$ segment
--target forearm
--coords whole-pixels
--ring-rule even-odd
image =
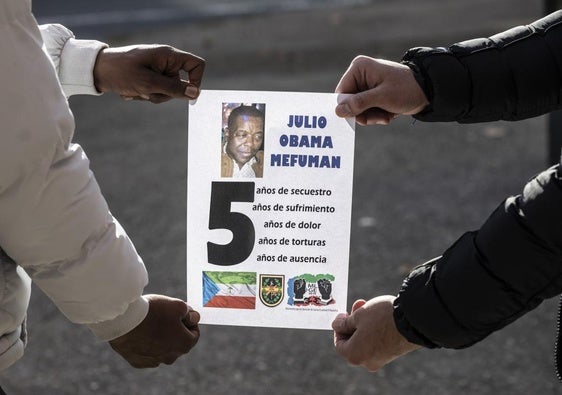
[[[34,19],[28,11],[18,9],[18,23],[3,20],[4,15],[0,13],[0,48],[3,55],[0,59],[0,84],[3,90],[0,108],[0,117],[3,121],[2,140],[0,147],[0,245],[13,260],[26,270],[37,284],[46,292],[68,318],[77,323],[109,322],[128,312],[131,304],[139,300],[147,281],[145,268],[132,243],[110,212],[89,166],[89,161],[80,146],[71,144],[74,127],[74,121],[51,61],[41,47],[41,36]],[[138,310],[135,321],[143,320],[143,312]],[[14,2],[14,7],[23,7],[24,2]]]
[[[520,196],[507,199],[488,219],[479,231],[466,233],[438,259],[414,270],[406,280],[395,303],[395,319],[399,330],[410,341],[430,347],[464,348],[471,345],[510,323],[534,308],[544,300],[562,292],[562,207],[562,181],[559,165],[542,173],[527,184]]]
[[[430,103],[426,109],[414,117],[424,121],[454,121],[465,123],[501,120],[519,120],[547,113],[562,107],[560,91],[562,78],[562,11],[559,11],[529,25],[517,27],[488,38],[471,40],[455,44],[447,48],[413,48],[405,54],[403,61],[412,68]]]

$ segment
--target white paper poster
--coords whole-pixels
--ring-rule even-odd
[[[338,312],[346,312],[354,149],[354,120],[338,118],[334,112],[339,95],[328,93],[311,93],[203,90],[198,100],[189,105],[188,146],[187,234],[187,302],[201,314],[201,323],[208,324],[318,329],[328,329]]]

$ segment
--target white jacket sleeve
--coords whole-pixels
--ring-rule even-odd
[[[71,143],[74,126],[74,120],[52,62],[43,50],[42,38],[36,23],[24,1],[8,0],[0,4],[0,77],[0,118],[3,122],[0,147],[0,245],[15,262],[24,268],[33,280],[71,321],[89,325],[98,336],[107,340],[127,333],[143,320],[148,310],[148,303],[141,295],[148,280],[145,268],[132,243],[117,221],[111,214],[89,167],[89,162],[81,146]],[[64,76],[63,65],[67,43],[60,58],[59,70]],[[78,81],[70,79],[69,87]]]
[[[100,95],[94,84],[93,71],[98,52],[109,45],[95,40],[77,40],[69,29],[59,24],[48,24],[39,26],[44,44],[47,52],[51,58],[58,74],[59,80],[67,97],[78,94]]]

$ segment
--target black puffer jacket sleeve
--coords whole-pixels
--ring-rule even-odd
[[[559,165],[543,172],[528,182],[520,195],[509,198],[496,209],[478,231],[466,233],[441,256],[418,267],[406,278],[395,302],[394,317],[398,329],[409,341],[428,347],[464,348],[474,344],[534,308],[544,300],[562,292],[562,172]],[[471,40],[446,48],[415,48],[407,52],[403,61],[410,66],[431,104],[415,118],[425,121],[479,122],[497,120],[517,120],[546,113],[562,107],[562,10],[529,25],[515,28],[486,39]]]
[[[543,114],[562,107],[561,91],[562,87],[562,11],[558,11],[527,26],[519,26],[489,38],[475,39],[455,44],[447,48],[414,48],[406,52],[402,62],[410,66],[430,102],[429,106],[414,117],[423,121],[454,121],[465,123],[501,120],[519,120]]]
[[[395,302],[394,317],[398,329],[409,341],[429,347],[461,348],[470,346],[495,331],[503,327],[537,306],[545,299],[562,293],[562,171],[558,165],[541,173],[526,184],[521,195],[509,198],[496,209],[478,231],[466,233],[440,257],[418,267],[406,278]]]

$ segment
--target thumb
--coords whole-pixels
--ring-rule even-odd
[[[334,345],[336,352],[342,356],[347,357],[350,351],[350,341],[355,330],[354,319],[346,313],[347,314],[339,314],[332,323],[332,327],[334,331]]]
[[[344,314],[342,313],[337,315],[337,316],[332,323],[332,328],[337,335],[349,336],[353,334],[356,329],[355,322],[354,318],[346,313]]]
[[[363,113],[370,108],[377,107],[376,101],[377,95],[374,88],[369,90],[360,92],[350,95],[341,101],[336,107],[335,111],[337,116],[342,117],[353,117]]]
[[[200,314],[196,311],[189,308],[189,310],[186,314],[184,318],[182,320],[183,324],[189,329],[193,328],[197,326],[200,320]]]
[[[145,92],[151,94],[158,94],[173,98],[194,99],[198,97],[200,91],[198,86],[177,77],[172,77],[155,73],[152,75],[151,92]]]
[[[355,301],[352,306],[352,313],[360,308],[365,304],[366,304],[366,300],[362,299],[359,299]]]

